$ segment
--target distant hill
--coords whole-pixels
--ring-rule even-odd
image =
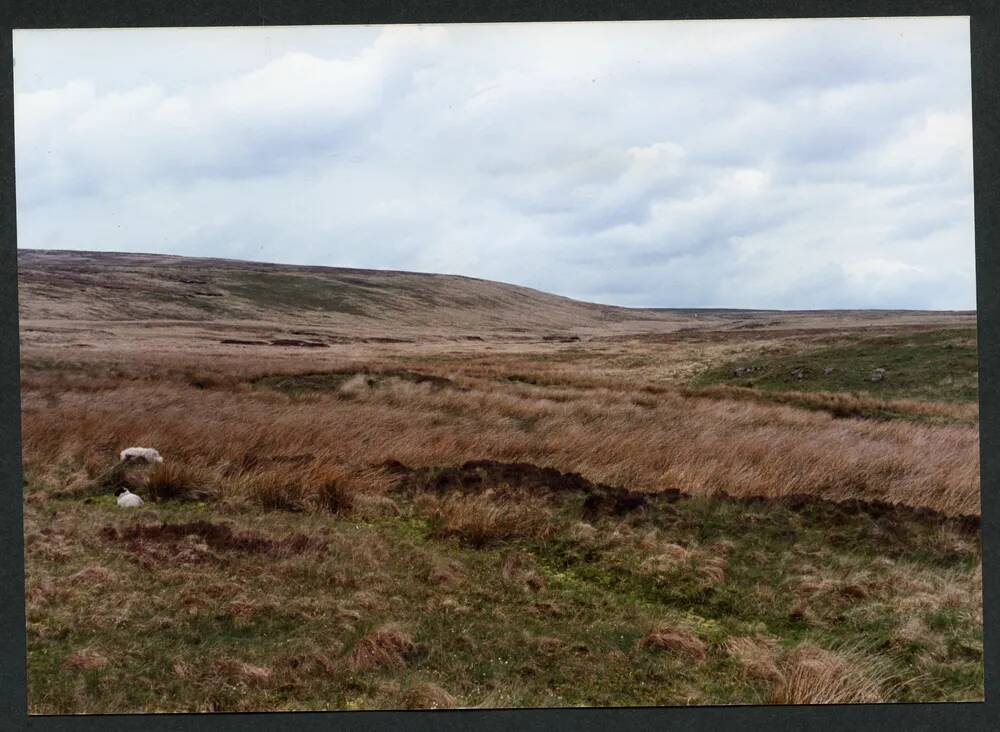
[[[581,302],[519,286],[461,276],[393,271],[271,264],[231,260],[160,255],[62,251],[22,250],[18,252],[21,317],[31,319],[66,318],[103,320],[268,320],[294,318],[332,321],[357,320],[391,320],[407,326],[451,325],[524,328],[590,326],[625,320],[663,318],[665,314]]]
[[[19,249],[18,255],[21,322],[84,321],[94,322],[159,321],[165,324],[249,323],[306,324],[353,332],[373,329],[384,332],[398,328],[457,332],[558,333],[668,332],[690,327],[727,329],[801,327],[818,316],[765,310],[634,309],[583,302],[519,286],[462,276],[394,271],[287,265],[165,255]],[[854,325],[905,320],[928,321],[928,314],[868,310],[856,316],[840,311]],[[930,315],[932,320],[953,318],[951,314]]]

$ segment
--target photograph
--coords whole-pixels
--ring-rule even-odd
[[[920,17],[15,29],[13,83],[27,700],[29,715],[882,704],[984,701],[979,397],[970,17]]]

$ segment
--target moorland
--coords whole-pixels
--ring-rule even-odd
[[[969,312],[629,309],[585,303],[512,285],[449,275],[289,266],[166,256],[20,250],[19,279],[29,710],[34,713],[308,710],[328,709],[956,701],[983,699],[976,320]],[[118,465],[118,452],[129,446],[155,447],[165,458],[159,465]],[[140,509],[119,509],[113,493],[125,485],[146,501]]]

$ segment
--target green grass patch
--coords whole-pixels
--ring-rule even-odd
[[[912,398],[941,401],[962,402],[976,401],[978,397],[978,365],[976,335],[974,329],[948,329],[889,336],[849,336],[833,344],[807,348],[782,348],[762,352],[710,368],[693,380],[694,387],[721,384],[771,391],[853,392],[889,399]],[[879,368],[883,370],[881,380],[872,380]]]

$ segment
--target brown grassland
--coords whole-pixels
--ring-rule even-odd
[[[20,259],[24,494],[30,711],[35,713],[918,701],[975,700],[983,696],[975,314],[866,312],[627,311],[459,277],[298,268],[137,256],[22,252]],[[166,459],[161,466],[116,466],[118,450],[133,445],[156,447]],[[121,484],[144,496],[144,508],[118,509],[112,492]]]

